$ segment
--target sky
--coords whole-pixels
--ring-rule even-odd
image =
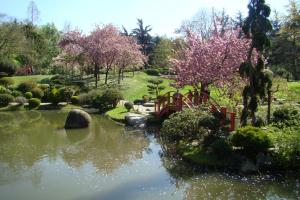
[[[86,33],[92,30],[98,24],[106,24],[111,23],[119,27],[123,26],[130,31],[136,27],[137,18],[142,18],[145,25],[151,25],[152,29],[151,35],[165,35],[170,37],[174,36],[175,29],[179,27],[182,21],[190,19],[200,10],[206,9],[209,10],[213,7],[218,10],[222,10],[224,8],[229,15],[235,16],[239,10],[246,16],[247,14],[247,5],[249,0],[34,0],[40,12],[38,24],[54,23],[59,30],[63,30],[66,24],[70,24],[72,28],[78,28]],[[0,13],[22,20],[28,18],[27,10],[30,0],[0,0]],[[284,13],[289,0],[265,0],[270,5],[272,10],[276,9],[280,13]]]

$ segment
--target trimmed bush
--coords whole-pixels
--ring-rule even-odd
[[[22,96],[19,96],[15,98],[14,102],[19,103],[21,105],[23,105],[28,102],[28,98],[27,100],[26,98]]]
[[[202,118],[202,117],[208,115],[204,112],[199,110],[190,111],[192,110],[183,110],[185,111],[175,113],[170,116],[170,118],[164,121],[161,131],[161,136],[169,142],[173,142],[177,143],[181,140],[203,139],[205,132],[206,134],[209,130],[205,128],[200,126],[199,122]]]
[[[117,106],[118,101],[122,99],[123,98],[122,95],[119,90],[112,88],[108,88],[110,89],[106,89],[101,96],[97,96],[96,99],[93,100],[93,107],[97,108],[101,111],[105,111],[109,109],[114,108]]]
[[[32,94],[31,92],[27,92],[24,94],[25,98],[30,99],[34,96]]]
[[[44,93],[42,89],[38,87],[36,87],[31,90],[31,91],[33,98],[37,98],[40,99],[44,96]]]
[[[0,106],[6,106],[11,102],[13,102],[14,98],[12,95],[8,94],[0,94]]]
[[[12,76],[15,72],[15,65],[10,61],[1,61],[0,64],[0,71],[6,73],[8,77],[9,76]]]
[[[277,126],[281,127],[286,126],[294,126],[298,124],[300,124],[300,112],[299,108],[292,106],[284,106],[274,111],[273,116],[272,122]]]
[[[131,102],[125,102],[124,106],[127,110],[129,112],[133,107],[133,103]]]
[[[30,92],[33,88],[37,87],[37,84],[35,82],[31,81],[27,81],[20,83],[17,88],[17,90],[21,91],[23,93]]]
[[[11,94],[11,91],[3,86],[0,85],[0,94]]]
[[[4,78],[0,78],[0,85],[4,85],[2,86],[6,87],[10,86],[14,84],[14,80],[10,77],[2,77]]]
[[[48,88],[50,89],[45,90],[43,100],[45,102],[50,102],[54,104],[58,104],[60,101],[60,97],[58,91],[58,89],[54,87],[52,88]]]
[[[39,84],[38,87],[44,91],[49,88],[50,88],[50,85],[48,84]]]
[[[61,75],[56,75],[51,78],[50,79],[51,82],[55,84],[64,85],[66,83],[66,79],[65,76]]]
[[[71,99],[71,103],[75,105],[79,104],[79,97],[77,96],[72,96]]]
[[[23,96],[22,95],[22,93],[21,92],[17,90],[13,90],[11,94],[15,97]]]
[[[74,95],[75,91],[70,87],[63,87],[59,89],[58,92],[59,98],[60,96],[60,101],[63,101],[70,102],[72,96]]]
[[[34,98],[32,98],[28,100],[29,108],[34,109],[38,108],[39,107],[41,102],[40,99]]]
[[[146,68],[145,73],[151,76],[159,76],[159,71],[155,69],[147,69]]]
[[[95,100],[97,96],[101,96],[103,94],[98,90],[93,90],[87,93],[83,93],[78,96],[79,100],[79,104],[82,105],[92,105],[94,100]]]
[[[256,155],[258,153],[267,151],[268,148],[271,147],[271,142],[269,138],[265,132],[263,132],[260,128],[249,126],[248,126],[241,128],[237,129],[236,133],[233,134],[231,138],[231,142],[233,146],[242,147],[247,153]]]

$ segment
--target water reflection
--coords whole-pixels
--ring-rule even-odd
[[[148,134],[140,131],[130,131],[100,116],[93,116],[93,122],[90,128],[75,130],[68,130],[62,129],[67,113],[48,111],[34,112],[24,112],[0,113],[0,199],[50,199],[131,199],[185,199],[189,200],[198,199],[299,199],[300,183],[297,175],[281,176],[253,176],[245,177],[222,172],[213,172],[208,170],[195,168],[183,161],[174,157],[169,153],[166,145],[159,144],[153,136],[158,130],[150,130]]]
[[[141,158],[142,152],[148,145],[149,141],[140,133],[136,135],[127,134],[122,126],[119,126],[104,118],[97,116],[93,116],[93,123],[91,127],[86,129],[68,130],[62,129],[66,118],[66,113],[58,113],[51,111],[40,112],[36,111],[28,112],[0,113],[0,165],[1,169],[0,178],[0,184],[5,184],[22,177],[30,169],[34,184],[38,184],[38,180],[42,175],[42,170],[38,169],[38,162],[44,159],[54,160],[62,158],[69,166],[78,168],[87,163],[91,163],[98,170],[108,173],[132,160]]]

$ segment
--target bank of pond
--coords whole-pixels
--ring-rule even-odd
[[[156,127],[150,126],[144,130],[139,130],[117,124],[105,117],[98,114],[91,114],[92,122],[88,128],[67,130],[63,128],[68,112],[63,110],[57,111],[32,111],[0,112],[0,199],[102,199],[236,199],[299,199],[300,184],[297,171],[265,172],[261,174],[243,174],[228,170],[201,166],[192,164],[175,152],[163,136],[165,129],[164,125],[162,131]],[[192,142],[196,147],[196,138]]]

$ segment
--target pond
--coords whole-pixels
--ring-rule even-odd
[[[67,113],[54,111],[30,111],[20,112],[0,113],[0,199],[7,200],[15,200],[56,199],[63,200],[98,199],[102,200],[119,199],[125,200],[142,199],[221,199],[300,199],[300,178],[294,175],[262,176],[241,176],[218,172],[204,172],[188,176],[189,168],[182,167],[163,155],[162,148],[150,131],[130,131],[99,115],[93,115],[93,122],[90,128],[66,131],[63,127]]]

